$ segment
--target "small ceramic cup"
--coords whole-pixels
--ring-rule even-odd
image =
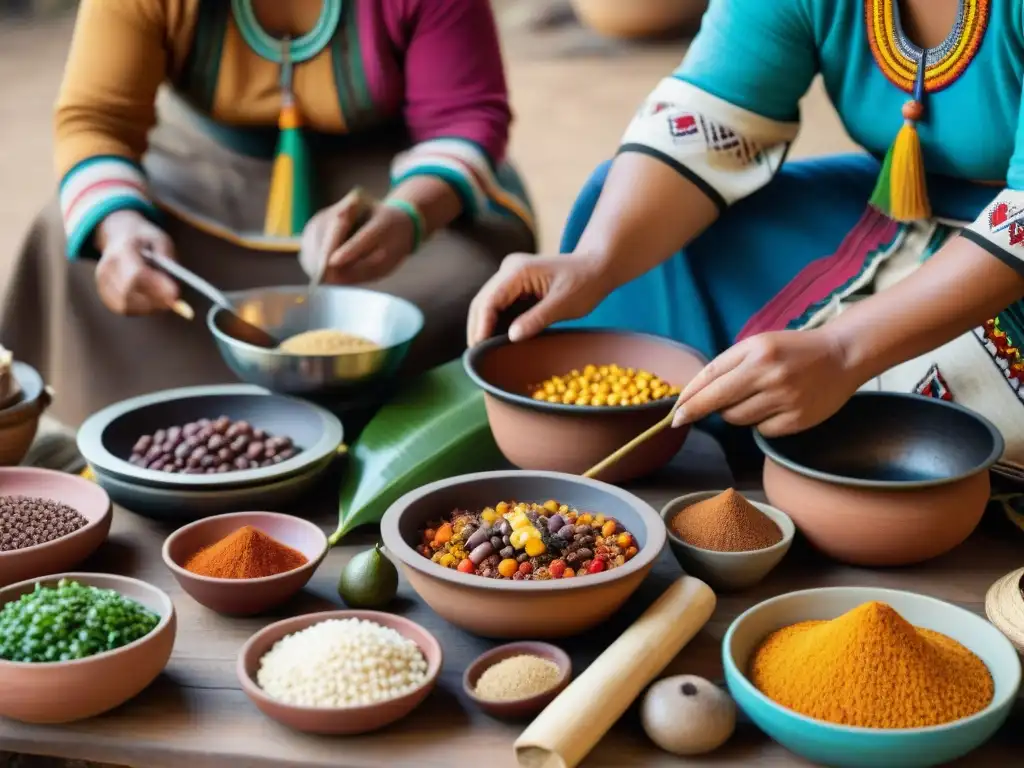
[[[685,495],[672,500],[662,508],[661,514],[666,526],[668,539],[671,550],[684,571],[704,581],[716,591],[740,590],[752,587],[763,579],[783,558],[791,546],[795,532],[795,525],[785,513],[767,504],[748,500],[759,510],[775,522],[782,533],[782,538],[777,544],[764,549],[741,552],[721,552],[700,548],[686,542],[676,534],[671,525],[673,518],[683,509],[719,495],[722,491],[706,491]]]
[[[567,653],[556,646],[542,642],[524,641],[500,645],[484,653],[468,666],[463,675],[463,689],[467,696],[482,710],[496,718],[513,720],[529,718],[543,710],[570,682],[572,674],[572,663]],[[559,681],[554,687],[538,695],[510,701],[497,701],[481,698],[475,692],[476,686],[481,676],[487,669],[504,660],[520,655],[530,655],[539,657],[552,662],[558,666],[560,673]]]

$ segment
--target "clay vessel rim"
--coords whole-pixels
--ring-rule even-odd
[[[68,572],[24,580],[7,586],[0,589],[0,595],[32,585],[54,586],[62,579],[77,581],[84,586],[96,586],[100,589],[111,589],[123,597],[138,603],[136,599],[126,594],[116,586],[100,586],[90,583],[90,579],[100,578],[123,584],[128,583],[138,587],[154,596],[160,604],[159,612],[147,606],[142,606],[148,610],[159,613],[160,619],[158,623],[150,632],[128,644],[115,649],[98,653],[84,658],[65,661],[43,662],[18,662],[0,659],[0,669],[38,669],[43,670],[60,669],[83,665],[103,659],[108,659],[128,652],[152,640],[176,619],[173,601],[163,590],[149,583],[136,578],[107,573]],[[14,600],[0,600],[0,608]]]
[[[443,649],[434,634],[420,624],[402,616],[381,611],[363,610],[334,610],[297,615],[269,624],[252,635],[239,650],[236,663],[236,672],[244,692],[250,696],[270,705],[302,714],[353,713],[369,712],[416,696],[435,685],[442,669],[444,660]],[[396,631],[405,638],[414,642],[429,665],[425,681],[411,691],[382,701],[345,707],[313,707],[290,704],[267,695],[247,669],[247,661],[255,645],[266,636],[278,632],[281,625],[288,623],[301,623],[300,627],[280,635],[267,649],[266,653],[284,638],[329,620],[340,620],[354,618],[373,622]],[[413,627],[424,634],[428,648],[389,623],[397,623],[407,629]],[[257,668],[262,656],[256,662]]]
[[[43,476],[60,475],[62,482],[71,482],[88,487],[90,493],[100,492],[106,499],[106,507],[104,512],[94,519],[87,519],[86,525],[56,539],[16,550],[0,552],[0,562],[8,558],[12,559],[27,553],[35,553],[57,548],[64,545],[71,539],[107,523],[112,517],[113,505],[108,495],[104,489],[88,480],[71,474],[38,467],[24,467],[0,468],[0,481],[8,470],[16,470],[18,474],[28,473]],[[57,501],[51,497],[45,497],[50,501]],[[67,505],[75,508],[73,504]],[[47,576],[40,578],[51,578]]]
[[[967,479],[987,470],[998,462],[1005,450],[1005,441],[998,429],[987,419],[979,414],[958,404],[933,398],[923,397],[913,393],[864,391],[855,393],[853,397],[859,399],[878,399],[895,398],[929,402],[936,407],[953,409],[975,420],[987,430],[992,441],[992,449],[987,457],[970,470],[946,477],[921,480],[879,480],[849,477],[807,467],[781,454],[772,443],[772,439],[764,437],[755,427],[752,431],[756,444],[770,461],[801,476],[839,486],[896,491],[908,491],[951,484]]]
[[[483,707],[499,708],[513,706],[522,707],[549,699],[565,685],[572,675],[572,662],[568,654],[558,646],[543,641],[517,641],[499,645],[477,656],[466,668],[462,676],[463,690],[473,702]],[[556,663],[560,675],[554,686],[540,693],[516,699],[491,700],[477,696],[471,683],[472,676],[478,679],[486,670],[515,655],[532,655]],[[511,653],[521,649],[521,654]]]
[[[539,411],[567,415],[587,415],[600,414],[605,416],[626,415],[649,411],[668,413],[677,398],[671,397],[638,405],[620,406],[584,406],[535,400],[531,397],[504,389],[485,379],[477,370],[480,360],[492,350],[512,344],[507,335],[490,337],[463,352],[463,366],[469,377],[486,393],[502,401]],[[546,330],[537,337],[568,335],[611,335],[646,339],[690,354],[704,366],[709,362],[706,357],[694,348],[671,339],[652,334],[608,328],[563,328]],[[527,344],[531,340],[526,340],[518,344]]]
[[[852,587],[825,587],[789,592],[765,600],[747,609],[732,621],[722,641],[722,659],[727,671],[738,680],[745,692],[771,708],[808,725],[846,735],[869,734],[874,738],[892,738],[902,741],[907,734],[933,734],[965,726],[988,717],[996,710],[1008,706],[1017,696],[1021,681],[1021,666],[1017,652],[1008,638],[986,619],[957,605],[926,595],[898,589]],[[1002,645],[1008,656],[1017,659],[1016,672],[1000,696],[995,695],[986,707],[972,715],[939,725],[912,728],[892,729],[841,725],[809,717],[777,703],[757,689],[749,679],[746,670],[737,667],[731,651],[732,641],[738,627],[752,615],[773,605],[796,597],[817,593],[868,593],[872,593],[863,601],[875,600],[888,603],[887,597],[895,595],[908,597],[938,606],[944,615],[955,614],[963,621],[979,622],[988,629],[993,644]],[[978,654],[974,648],[967,648],[973,653]]]
[[[164,562],[170,570],[176,574],[195,581],[212,584],[245,586],[265,584],[283,579],[304,571],[317,568],[325,557],[329,549],[328,539],[320,527],[308,520],[287,514],[268,511],[244,511],[214,515],[190,522],[177,529],[165,538],[161,551]],[[170,550],[172,544],[186,534],[203,527],[212,521],[236,518],[250,518],[254,515],[265,518],[277,518],[289,524],[315,531],[318,538],[322,540],[322,545],[316,557],[307,557],[307,563],[291,570],[269,576],[244,579],[220,578],[201,575],[189,571],[171,557]],[[248,523],[282,544],[278,539],[255,524]],[[189,556],[197,553],[193,551]]]
[[[381,535],[385,547],[404,567],[413,569],[427,577],[442,580],[470,589],[543,593],[584,589],[601,586],[649,568],[660,554],[667,539],[665,525],[655,509],[628,491],[600,481],[566,473],[528,470],[498,470],[456,476],[425,485],[404,495],[387,508],[380,523]],[[484,479],[506,479],[511,487],[516,481],[527,477],[567,481],[592,488],[617,497],[631,507],[645,524],[648,541],[632,560],[616,568],[578,578],[540,581],[524,581],[489,579],[473,574],[466,574],[439,565],[426,558],[405,541],[400,532],[399,525],[401,518],[414,503],[438,490]]]
[[[668,539],[695,552],[730,557],[736,559],[773,552],[789,547],[795,535],[795,524],[785,512],[769,504],[755,501],[743,497],[746,501],[754,506],[777,525],[782,535],[780,541],[768,547],[759,549],[738,551],[720,551],[697,546],[681,538],[671,527],[671,518],[687,507],[719,495],[725,491],[700,491],[677,497],[663,506],[661,513],[666,529]],[[786,521],[789,525],[782,525],[763,508],[767,508]]]
[[[0,427],[15,426],[30,419],[37,418],[49,405],[49,397],[45,383],[40,374],[31,366],[26,363],[15,360],[11,367],[11,373],[18,382],[21,392],[17,400],[6,407],[0,410]]]

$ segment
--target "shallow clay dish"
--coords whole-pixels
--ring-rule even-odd
[[[343,438],[341,422],[326,409],[300,399],[273,394],[256,386],[235,384],[194,387],[167,390],[122,401],[92,415],[83,424],[78,433],[78,449],[91,466],[109,476],[134,484],[170,490],[201,490],[245,487],[273,482],[302,473],[335,453]],[[273,466],[207,475],[172,474],[140,467],[128,462],[133,446],[140,436],[174,425],[181,425],[202,418],[214,419],[223,414],[234,420],[243,420],[276,436],[291,438],[299,452],[291,458]]]
[[[494,717],[504,719],[516,719],[529,718],[543,710],[570,682],[572,674],[571,659],[565,651],[551,644],[539,642],[524,641],[501,645],[482,654],[465,670],[463,677],[463,689],[467,696],[481,709]],[[536,656],[552,662],[558,666],[561,676],[555,687],[539,695],[510,701],[493,701],[479,697],[475,692],[476,686],[481,676],[487,669],[503,660],[522,655]]]
[[[287,619],[271,624],[251,637],[239,652],[236,669],[243,691],[263,714],[296,730],[324,735],[353,735],[379,729],[405,717],[427,697],[434,687],[443,663],[442,648],[434,636],[421,626],[403,617],[375,611],[343,610],[308,614]],[[427,679],[420,687],[403,696],[370,705],[339,708],[318,708],[294,706],[280,702],[266,695],[255,681],[261,659],[283,637],[327,620],[352,618],[370,621],[395,630],[418,645],[428,664]]]
[[[163,489],[139,484],[107,474],[97,467],[92,467],[97,483],[107,491],[116,504],[135,513],[154,519],[183,523],[219,514],[255,509],[275,511],[287,509],[318,483],[330,469],[335,459],[335,455],[328,455],[320,462],[297,474],[267,483],[233,488],[219,488],[184,490]]]
[[[165,667],[172,651],[176,630],[176,617],[172,601],[164,592],[149,584],[135,579],[107,574],[65,573],[39,580],[23,581],[0,590],[0,606],[34,590],[36,583],[54,587],[60,579],[71,579],[84,585],[114,590],[123,596],[135,600],[161,617],[157,626],[147,635],[121,648],[84,659],[64,662],[36,663],[0,661],[0,716],[29,723],[66,723],[98,715],[122,704],[137,695],[151,683]]]
[[[650,371],[675,386],[684,387],[707,363],[696,350],[671,340],[640,333],[597,329],[593,330],[551,330],[529,340],[513,344],[505,337],[494,337],[466,351],[463,360],[467,373],[484,391],[488,418],[497,444],[508,460],[519,468],[582,474],[666,416],[674,405],[675,397],[630,407],[579,406],[533,400],[530,395],[533,387],[548,378],[589,365],[616,364]],[[600,480],[617,483],[648,474],[668,463],[684,444],[689,428],[667,429],[640,445],[602,473]]]
[[[1000,458],[1005,445],[1000,433],[988,420],[956,404],[912,394],[865,392],[856,394],[834,417],[802,433],[780,438],[766,438],[755,431],[755,440],[766,455],[763,482],[768,501],[791,516],[796,525],[814,546],[837,560],[864,566],[892,566],[916,563],[941,555],[964,541],[979,523],[990,496],[989,468]]]
[[[68,570],[76,566],[94,552],[108,536],[112,518],[111,500],[103,489],[83,478],[65,473],[39,468],[12,467],[0,469],[0,496],[20,495],[48,499],[65,504],[75,509],[88,521],[85,526],[62,538],[23,549],[0,553],[0,586]]]
[[[751,720],[771,738],[814,764],[845,768],[919,768],[946,765],[984,743],[1000,728],[1011,712],[1021,681],[1021,662],[1014,648],[992,625],[974,613],[927,596],[902,591],[874,588],[834,587],[787,593],[761,603],[741,614],[728,628],[722,647],[725,676],[731,696]],[[746,676],[751,656],[764,638],[773,631],[803,621],[833,619],[871,600],[887,603],[912,625],[938,631],[965,646],[987,664],[995,685],[994,698],[984,710],[972,716],[940,726],[903,729],[883,729],[843,726],[812,719],[779,705],[757,690]]]
[[[690,544],[676,534],[672,527],[672,521],[679,512],[692,505],[719,495],[722,491],[708,491],[689,494],[674,499],[663,507],[661,515],[665,523],[670,549],[685,572],[703,580],[716,590],[740,590],[754,586],[779,564],[789,550],[796,530],[792,520],[783,512],[767,504],[749,500],[756,508],[775,522],[782,534],[782,539],[774,545],[765,549],[740,552],[722,552],[704,549]]]
[[[383,542],[418,595],[444,619],[474,634],[492,638],[529,639],[564,637],[587,631],[614,614],[638,587],[652,567],[666,540],[665,526],[655,510],[634,495],[606,483],[563,473],[507,470],[457,476],[426,485],[401,497],[385,512],[380,526]],[[542,503],[550,498],[581,510],[615,517],[636,539],[640,547],[636,556],[622,566],[593,575],[543,581],[523,581],[492,579],[464,573],[435,564],[414,549],[426,525],[457,508],[474,511],[507,500]]]
[[[15,361],[11,367],[11,372],[20,390],[15,402],[0,410],[0,466],[14,466],[19,464],[25,457],[37,433],[40,418],[52,401],[50,390],[45,386],[41,376],[35,369],[24,363]]]
[[[327,537],[317,525],[300,518],[273,512],[239,512],[206,518],[189,524],[172,533],[165,541],[162,550],[163,560],[183,590],[205,607],[222,614],[240,616],[257,614],[281,604],[304,587],[318,567],[328,549]],[[305,565],[282,574],[254,579],[221,579],[197,575],[183,568],[188,559],[202,549],[215,543],[244,526],[251,526],[304,554],[308,560]]]

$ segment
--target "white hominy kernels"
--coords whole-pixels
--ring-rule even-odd
[[[323,622],[282,638],[261,658],[256,681],[268,696],[288,704],[313,707],[337,707],[358,706],[395,698],[410,692],[425,682],[427,675],[427,663],[417,645],[393,629],[359,619],[336,619]]]

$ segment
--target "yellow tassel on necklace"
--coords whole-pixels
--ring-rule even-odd
[[[926,176],[917,124],[924,115],[924,79],[927,51],[923,51],[916,75],[913,98],[905,103],[902,108],[904,122],[886,156],[874,191],[869,203],[896,221],[909,222],[931,218],[931,212],[926,183]]]

